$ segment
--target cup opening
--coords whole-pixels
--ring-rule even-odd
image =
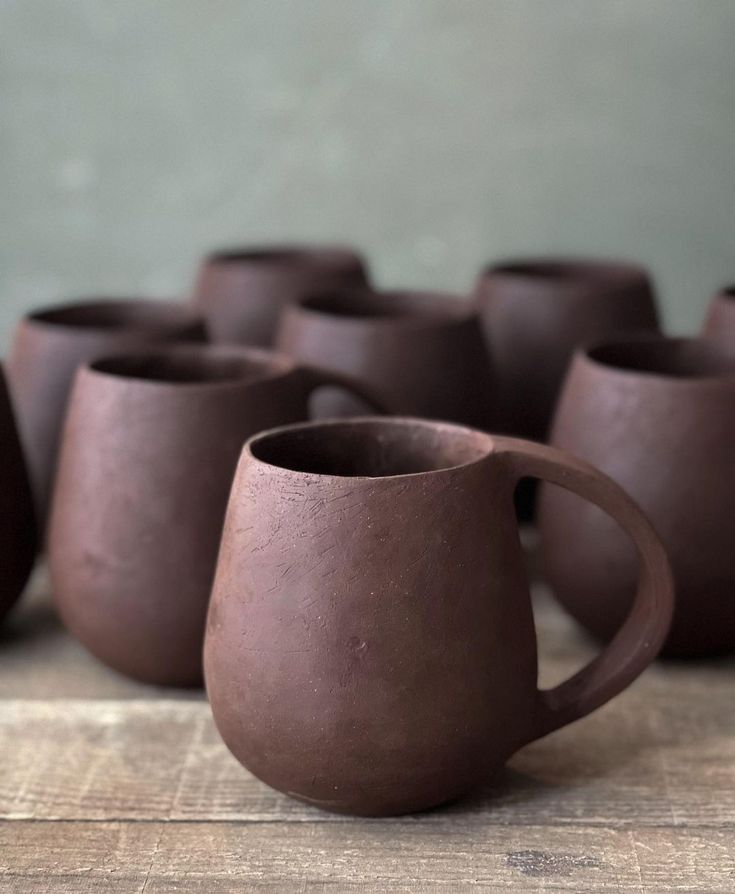
[[[433,320],[462,316],[468,312],[460,299],[441,293],[400,291],[384,292],[373,292],[365,290],[348,294],[334,292],[313,294],[299,303],[302,308],[312,312],[334,317],[368,320],[424,319]]]
[[[139,353],[103,358],[89,364],[92,370],[116,377],[168,384],[197,384],[230,382],[234,381],[245,382],[265,378],[283,369],[276,359],[246,357],[231,353],[209,353],[172,350],[168,352]]]
[[[300,424],[264,433],[251,440],[249,450],[255,458],[269,465],[293,472],[339,477],[380,478],[441,471],[469,464],[487,456],[491,448],[490,437],[481,432],[449,424],[407,419],[378,419],[368,418],[332,422]]]
[[[225,264],[263,263],[270,264],[300,264],[309,262],[312,256],[310,252],[305,249],[286,247],[274,247],[268,248],[239,248],[225,249],[213,252],[210,256],[210,260],[216,263]]]
[[[599,364],[621,370],[679,378],[696,379],[735,375],[735,352],[715,343],[696,339],[662,339],[653,341],[643,339],[628,342],[608,343],[588,349],[587,356]]]
[[[564,282],[573,282],[598,281],[605,282],[616,281],[639,280],[646,276],[641,269],[632,264],[609,261],[581,260],[528,259],[504,262],[489,267],[487,271],[490,275],[494,273],[528,279]]]
[[[31,320],[56,326],[77,329],[116,330],[133,330],[168,329],[192,324],[196,322],[196,318],[186,306],[170,301],[152,301],[141,299],[126,299],[75,303],[40,310],[30,314]]]

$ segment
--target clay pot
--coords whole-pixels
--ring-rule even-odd
[[[30,486],[4,375],[0,367],[0,557],[0,623],[22,593],[33,567],[36,550],[36,531]]]
[[[584,343],[603,338],[614,332],[629,330],[658,330],[658,320],[652,285],[646,271],[635,265],[602,261],[545,259],[520,259],[490,266],[479,277],[476,294],[498,379],[498,404],[497,429],[534,440],[545,440],[560,386],[575,348]]]
[[[61,453],[49,535],[49,562],[55,600],[67,628],[98,658],[130,677],[157,684],[187,686],[201,683],[201,652],[205,616],[229,489],[242,445],[248,436],[272,425],[306,418],[309,394],[324,382],[344,384],[344,380],[331,374],[296,367],[288,358],[254,349],[195,346],[100,359],[80,370],[73,390]]]
[[[148,342],[177,340],[190,341],[204,340],[202,321],[186,305],[165,301],[128,299],[72,303],[33,311],[21,321],[16,330],[8,363],[8,376],[33,489],[39,526],[44,527],[51,493],[62,426],[74,373],[81,364],[98,356],[132,348]]]
[[[223,250],[215,252],[206,257],[201,264],[195,288],[194,299],[205,315],[211,340],[218,343],[235,343],[265,346],[272,346],[279,317],[283,307],[315,291],[326,289],[344,291],[366,287],[368,276],[365,263],[359,254],[349,248],[327,247],[272,246],[264,248]]]
[[[652,659],[668,628],[673,593],[665,553],[644,516],[618,487],[586,464],[551,448],[437,422],[370,418],[293,426],[258,435],[246,444],[233,484],[208,619],[205,646],[205,677],[216,724],[226,744],[241,763],[272,787],[316,806],[345,813],[383,815],[416,811],[456,798],[494,773],[517,748],[592,711],[626,687]],[[636,541],[644,567],[635,605],[603,655],[575,677],[551,691],[538,691],[536,642],[529,594],[512,502],[514,484],[525,475],[541,476],[570,488],[610,511]]]
[[[735,346],[735,286],[731,286],[722,289],[711,301],[704,324],[702,333],[705,338],[723,341]]]
[[[651,519],[669,554],[675,577],[677,598],[672,629],[663,652],[670,655],[706,655],[735,649],[735,464],[735,352],[698,340],[648,339],[605,343],[576,355],[559,404],[551,435],[552,444],[574,452],[605,471],[630,493]],[[634,596],[637,568],[634,553],[625,535],[597,509],[555,489],[544,487],[539,501],[539,521],[545,571],[556,596],[580,623],[599,637],[609,638],[628,611]]]
[[[303,361],[348,373],[367,383],[395,413],[449,420],[484,428],[490,425],[493,385],[489,359],[483,341],[479,318],[470,303],[458,297],[437,293],[400,291],[380,293],[366,291],[348,296],[325,293],[310,297],[284,310],[276,341],[280,350]],[[324,395],[318,403],[319,417],[353,415],[361,410],[347,395]]]

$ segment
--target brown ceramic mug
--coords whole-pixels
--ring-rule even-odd
[[[705,338],[723,341],[735,346],[735,286],[730,286],[722,289],[713,298],[709,306],[703,327],[702,334]]]
[[[352,249],[334,246],[272,246],[263,248],[247,248],[216,251],[205,258],[200,266],[193,299],[205,315],[211,340],[218,343],[233,343],[272,346],[279,317],[283,307],[314,291],[323,289],[348,290],[366,287],[368,276],[365,263],[359,254]]]
[[[493,774],[519,747],[591,712],[625,688],[653,660],[670,622],[672,587],[666,556],[647,519],[620,488],[589,465],[552,448],[443,423],[403,418],[369,418],[291,426],[255,436],[246,445],[233,483],[207,625],[204,674],[216,724],[226,744],[241,763],[272,787],[322,808],[353,814],[386,815],[421,810],[457,797]],[[517,480],[530,474],[568,487],[608,511],[635,540],[643,567],[635,602],[612,643],[591,664],[555,689],[538,691],[534,621],[511,497]]]
[[[21,437],[29,469],[40,528],[44,527],[51,495],[60,437],[69,394],[75,372],[80,365],[98,356],[131,349],[146,343],[161,341],[200,341],[205,338],[202,320],[184,304],[168,301],[133,299],[90,301],[65,304],[33,311],[23,318],[16,329],[8,362],[8,379],[17,414]]]
[[[667,549],[676,582],[676,603],[672,628],[663,652],[672,655],[706,655],[735,649],[735,350],[696,340],[659,338],[608,342],[577,353],[564,388],[551,434],[551,442],[592,462],[625,488],[648,515]],[[600,637],[609,638],[625,616],[634,598],[636,570],[633,549],[628,541],[602,513],[565,492],[543,486],[539,506],[540,535],[546,575],[559,600],[581,624]]]
[[[195,685],[201,682],[201,653],[205,616],[230,484],[243,443],[251,434],[273,425],[307,418],[309,394],[325,383],[361,389],[341,376],[296,366],[287,357],[255,349],[195,346],[134,353],[96,361],[79,370],[70,402],[50,523],[49,562],[55,600],[66,626],[93,654],[117,670],[141,680],[164,685]]]
[[[468,301],[444,293],[400,291],[378,293],[366,290],[349,295],[322,293],[311,296],[286,309],[281,319],[276,342],[280,350],[307,363],[312,363],[353,375],[369,384],[394,413],[449,420],[483,428],[489,427],[493,395],[492,373],[478,315]],[[320,416],[354,415],[359,409],[348,396],[324,394],[318,406]]]
[[[36,550],[36,530],[30,486],[10,400],[3,373],[0,367],[0,598],[0,623],[20,596],[27,582],[33,567]]]
[[[476,294],[498,381],[498,404],[497,429],[519,436],[541,441],[545,440],[560,387],[575,347],[624,330],[658,330],[658,319],[652,284],[645,270],[633,264],[602,261],[550,259],[519,259],[491,265],[479,277]]]

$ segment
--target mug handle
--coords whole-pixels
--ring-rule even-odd
[[[493,437],[496,446],[493,454],[505,459],[515,484],[523,477],[536,477],[566,489],[594,503],[610,515],[632,538],[639,556],[641,568],[636,595],[626,620],[611,641],[597,657],[566,681],[549,690],[539,690],[538,711],[529,741],[539,738],[592,712],[626,688],[644,670],[657,654],[668,632],[673,611],[674,583],[666,552],[651,524],[638,506],[619,485],[589,464],[553,447],[511,438]]]
[[[297,368],[297,372],[305,386],[308,398],[317,388],[330,386],[341,388],[351,393],[367,404],[379,415],[390,415],[392,411],[387,406],[372,390],[356,377],[329,369],[310,365]]]

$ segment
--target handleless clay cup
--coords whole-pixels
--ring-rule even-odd
[[[200,318],[186,305],[167,301],[126,299],[71,303],[34,311],[25,317],[16,329],[8,363],[8,378],[30,474],[40,528],[44,527],[52,490],[60,437],[70,389],[77,367],[101,355],[127,350],[146,343],[160,341],[198,341],[204,339],[204,329]]]
[[[572,451],[602,469],[628,491],[648,515],[668,551],[676,583],[676,604],[671,632],[663,653],[681,656],[702,656],[735,649],[735,352],[704,341],[662,338],[604,343],[577,353],[562,394],[551,435],[552,444]],[[609,638],[627,613],[634,598],[636,570],[633,547],[600,511],[559,490],[543,487],[539,507],[540,534],[546,575],[559,600],[581,624],[601,638]]]
[[[490,266],[478,279],[476,294],[498,379],[498,429],[516,435],[541,441],[545,440],[560,386],[575,347],[623,330],[658,330],[658,320],[652,285],[646,271],[632,264],[584,260],[520,259]]]
[[[20,596],[32,571],[36,550],[36,530],[30,486],[4,375],[0,367],[0,556],[0,623]]]
[[[647,520],[618,486],[584,463],[549,447],[490,435],[446,423],[376,417],[293,426],[258,435],[244,447],[231,494],[209,614],[205,647],[205,677],[216,724],[226,744],[241,763],[272,787],[319,807],[346,813],[381,816],[416,811],[453,799],[490,777],[521,746],[587,714],[624,689],[653,658],[668,629],[673,595],[665,553]],[[538,691],[535,629],[511,495],[519,477],[543,476],[586,497],[612,514],[633,538],[639,550],[643,569],[635,602],[610,646],[590,665],[555,689]]]
[[[62,449],[49,533],[49,562],[55,600],[67,628],[97,657],[119,671],[137,679],[163,685],[195,685],[201,682],[201,653],[205,616],[229,489],[242,445],[251,434],[278,423],[306,419],[309,394],[323,383],[345,383],[338,375],[296,367],[289,359],[270,352],[236,347],[195,346],[142,352],[95,361],[79,371],[72,394]]]
[[[490,425],[493,390],[492,372],[478,316],[468,300],[440,293],[400,291],[383,293],[364,291],[347,296],[325,293],[310,297],[286,309],[282,317],[277,338],[278,349],[298,359],[350,374],[369,384],[394,413],[448,420],[484,428]],[[347,396],[323,394],[319,403],[319,416],[354,415],[358,408]]]
[[[326,289],[344,291],[366,287],[368,276],[364,260],[354,250],[341,247],[273,246],[264,248],[240,249],[217,251],[206,257],[200,267],[195,288],[194,300],[205,315],[211,340],[218,343],[235,343],[265,346],[272,346],[278,320],[283,307],[315,291]]]
[[[735,286],[730,286],[722,289],[711,301],[705,320],[702,333],[705,338],[722,341],[731,345],[735,346]]]

